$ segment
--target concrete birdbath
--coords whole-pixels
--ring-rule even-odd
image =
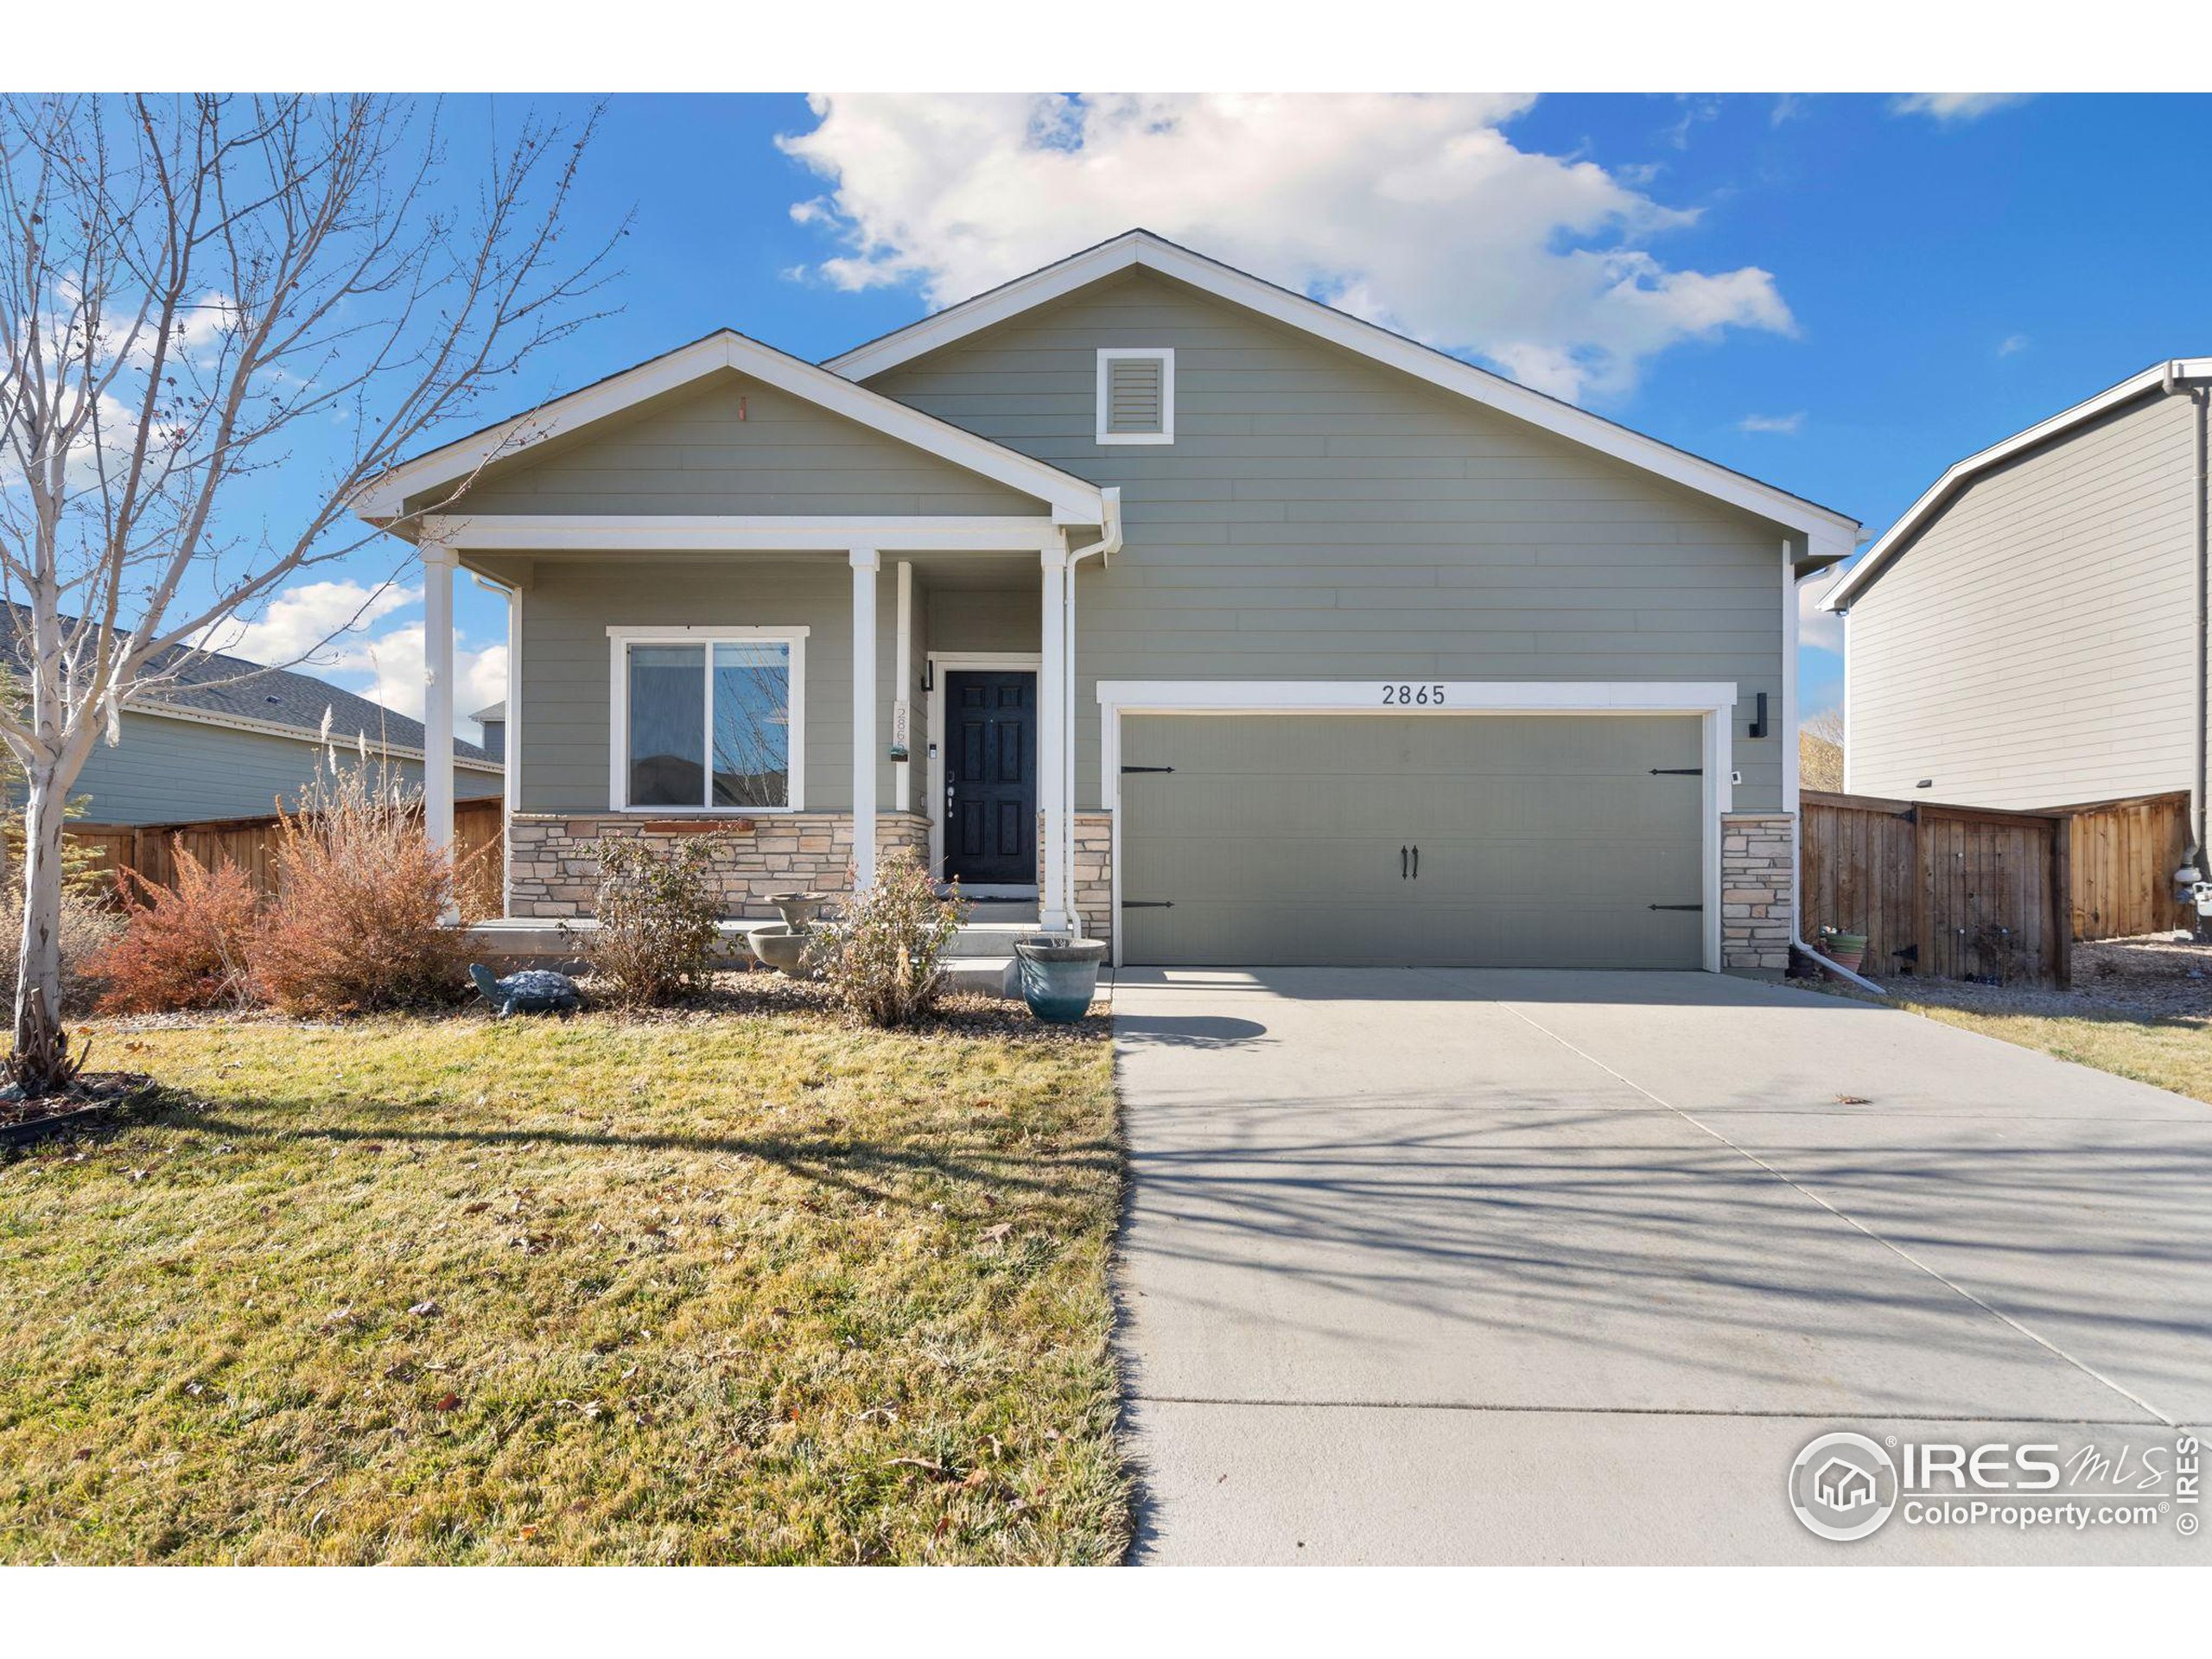
[[[787,892],[766,895],[766,901],[778,910],[786,928],[797,932],[804,932],[809,929],[831,895],[817,892]]]
[[[804,967],[804,953],[813,937],[810,927],[776,924],[766,924],[749,931],[747,941],[754,955],[766,965],[788,976],[803,979],[815,976]]]

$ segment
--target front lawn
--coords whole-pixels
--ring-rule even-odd
[[[2076,1001],[2060,1001],[2060,994],[2008,993],[1929,981],[1903,981],[1885,987],[1894,1005],[1936,1020],[2212,1103],[2212,1023],[2204,1020],[2137,1015]]]
[[[718,1011],[655,1020],[385,1020],[322,1027],[257,1021],[96,1031],[95,1064],[151,1072],[168,1093],[112,1133],[38,1147],[0,1164],[0,1557],[14,1561],[634,1562],[1114,1561],[1125,1548],[1129,1486],[1117,1453],[1107,1271],[1119,1199],[1119,1150],[1103,1020],[1058,1034],[974,1006],[918,1034],[854,1033],[810,1006],[808,990],[778,982]]]

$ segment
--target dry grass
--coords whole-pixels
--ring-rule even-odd
[[[1883,981],[1889,1001],[1932,1018],[2212,1103],[2212,947],[2158,935],[2076,944],[2073,951],[2074,984],[2067,990],[2031,985],[2001,987],[1940,979],[1892,978]]]
[[[1940,1020],[2212,1103],[2212,1020],[2136,1015],[2047,993],[2013,991],[1932,981],[1908,981],[1885,985],[1893,1004]]]
[[[1051,1033],[970,1006],[897,1036],[841,1028],[805,988],[755,982],[721,1010],[648,1020],[379,1019],[337,1026],[174,1018],[100,1032],[105,1062],[151,1071],[173,1095],[105,1137],[41,1147],[0,1168],[0,1555],[11,1561],[1109,1561],[1125,1548],[1128,1491],[1116,1446],[1107,1267],[1119,1198],[1119,1160],[1104,1022]]]

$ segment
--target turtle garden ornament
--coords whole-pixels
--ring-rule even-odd
[[[504,1018],[512,1014],[568,1013],[579,1007],[582,999],[574,981],[562,973],[539,969],[525,969],[504,978],[495,978],[489,969],[480,964],[472,964],[467,971],[480,993],[496,1007],[496,1017]]]

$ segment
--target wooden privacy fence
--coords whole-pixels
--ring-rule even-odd
[[[258,893],[273,893],[276,886],[274,866],[278,817],[270,815],[220,821],[129,826],[71,823],[65,832],[72,842],[99,849],[108,869],[130,868],[156,886],[175,886],[177,845],[209,868],[228,860],[245,871]],[[493,895],[489,913],[496,913],[502,881],[504,803],[495,797],[460,801],[454,804],[455,856],[466,890]]]
[[[1822,925],[1869,936],[1863,969],[1874,978],[1914,974],[1957,978],[2069,982],[2073,923],[2070,814],[1997,811],[1807,791],[1802,792],[1802,936],[1811,942]]]
[[[2070,902],[2075,939],[2087,941],[2130,937],[2194,926],[2194,906],[2176,899],[2171,875],[2186,860],[2191,841],[2189,793],[2183,791],[2107,802],[2067,809],[2072,825]]]

